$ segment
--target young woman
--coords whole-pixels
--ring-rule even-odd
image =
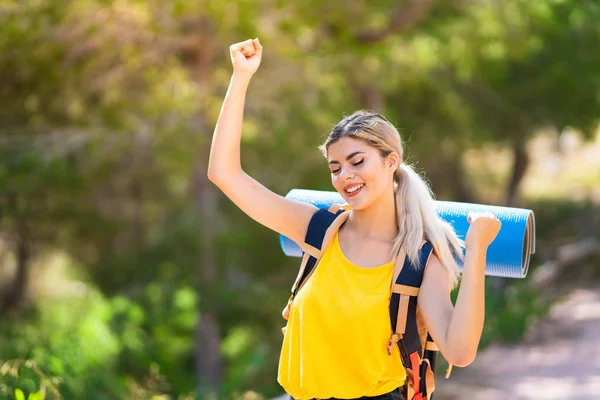
[[[500,229],[500,221],[490,213],[470,213],[470,227],[464,243],[459,240],[451,227],[436,215],[429,187],[412,168],[403,163],[403,148],[399,132],[382,116],[373,112],[359,111],[341,121],[333,130],[322,148],[330,169],[333,186],[349,205],[350,212],[321,258],[318,269],[296,298],[291,308],[279,365],[278,381],[294,399],[356,398],[401,399],[400,389],[407,377],[399,355],[390,358],[385,348],[391,333],[389,314],[389,289],[396,258],[404,248],[407,258],[416,261],[424,239],[432,243],[434,251],[428,260],[418,298],[419,309],[430,334],[446,359],[453,365],[466,366],[474,360],[483,328],[484,316],[484,273],[487,249]],[[230,51],[234,70],[213,138],[207,175],[238,207],[256,221],[303,245],[309,222],[317,209],[312,205],[287,199],[270,191],[243,171],[240,160],[240,143],[245,97],[251,78],[259,67],[263,49],[257,38],[232,45]],[[449,294],[457,281],[458,269],[453,254],[462,254],[462,245],[466,247],[460,291],[454,307]]]

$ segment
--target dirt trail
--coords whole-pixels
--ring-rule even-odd
[[[584,287],[572,290],[564,299],[553,306],[548,316],[533,327],[522,342],[515,346],[499,345],[492,345],[478,355],[474,363],[463,369],[455,369],[448,380],[444,379],[443,374],[439,374],[437,381],[438,386],[433,400],[456,400],[461,399],[494,400],[516,399],[525,400],[600,399],[600,282]]]

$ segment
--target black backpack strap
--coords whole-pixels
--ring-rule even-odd
[[[333,213],[325,209],[318,209],[313,215],[309,223],[304,241],[305,247],[316,249],[314,252],[310,252],[313,257],[317,258],[317,253],[323,250],[322,246],[325,234],[328,228],[343,210]]]
[[[283,318],[287,320],[289,316],[291,305],[298,292],[314,271],[324,251],[325,241],[330,241],[333,232],[336,231],[330,229],[335,222],[337,229],[344,222],[344,218],[335,221],[342,214],[349,209],[349,206],[336,204],[327,209],[318,209],[312,216],[308,226],[304,242],[301,246],[303,253],[301,265],[299,272],[291,291],[291,295],[282,313]],[[285,334],[286,327],[281,330]]]
[[[433,249],[431,243],[426,242],[420,250],[419,261],[419,266],[414,266],[407,257],[404,264],[393,285],[390,303],[390,320],[393,332],[399,334],[398,342],[405,365],[410,365],[410,353],[417,351],[422,355],[422,348],[418,333],[416,318],[416,308],[419,289],[422,283],[426,263]]]
[[[317,263],[325,249],[323,249],[323,245],[327,231],[333,223],[347,208],[341,205],[334,205],[327,209],[318,209],[312,216],[307,229],[304,242],[301,246],[303,253],[301,265],[297,277],[291,290],[291,295],[286,306],[283,311],[282,315],[286,320],[288,318],[290,305],[300,289],[313,272]]]
[[[424,355],[417,324],[417,300],[420,287],[422,283],[426,265],[434,247],[429,242],[425,242],[420,251],[419,258],[419,265],[415,266],[406,258],[401,270],[392,286],[392,292],[390,302],[390,320],[393,334],[388,345],[388,352],[391,353],[391,347],[395,341],[398,345],[404,366],[412,370],[415,385],[414,390],[415,398],[427,398],[427,379],[421,379],[427,375],[423,366],[427,367],[427,363],[433,362],[435,365],[435,357],[425,363],[420,363],[425,355],[431,355],[434,344],[429,334],[427,342],[431,341],[432,345],[426,346],[428,353]]]
[[[340,208],[335,212],[325,209],[320,209],[315,212],[310,220],[305,238],[305,243],[302,261],[298,276],[292,288],[292,298],[295,297],[299,289],[311,273],[315,266],[321,254],[324,249],[322,247],[325,235],[328,229],[334,221],[345,209]]]

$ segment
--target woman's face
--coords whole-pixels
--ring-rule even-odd
[[[393,190],[393,173],[399,166],[399,158],[395,152],[384,159],[376,149],[368,145],[365,141],[348,137],[344,137],[330,145],[327,150],[328,160],[333,185],[351,207],[356,210],[364,209],[375,203],[390,190]]]

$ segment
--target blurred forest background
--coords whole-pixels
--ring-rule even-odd
[[[599,237],[600,187],[600,3],[594,0],[305,0],[301,1],[269,0],[0,0],[0,398],[35,399],[263,399],[283,393],[275,378],[284,322],[281,317],[300,260],[284,257],[275,234],[245,216],[205,178],[209,145],[232,70],[228,45],[258,36],[264,47],[263,63],[251,83],[246,106],[242,155],[245,171],[281,195],[293,188],[331,189],[326,163],[316,149],[336,122],[360,108],[379,110],[398,126],[407,142],[409,159],[430,181],[438,199],[526,207],[536,211],[538,248],[527,280],[487,279],[487,316],[482,348],[494,341],[518,341],[529,326],[545,314],[556,295],[542,292],[534,273],[555,259],[561,246]],[[600,270],[597,258],[571,267],[569,276],[599,277]]]

